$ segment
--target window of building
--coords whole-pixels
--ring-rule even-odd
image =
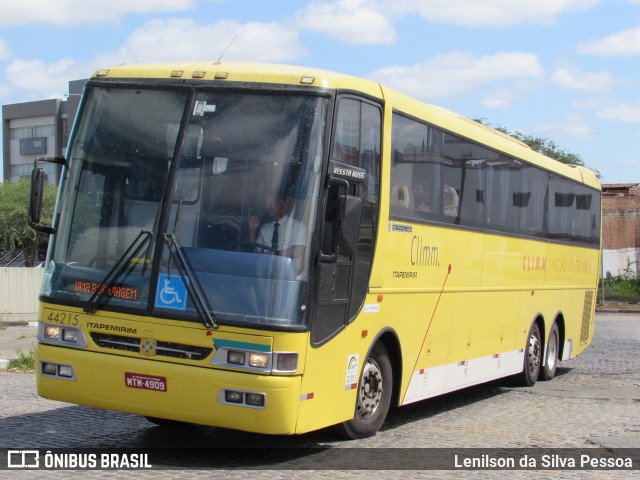
[[[35,126],[34,129],[34,137],[54,137],[55,135],[55,125],[51,124],[52,125],[43,125]]]
[[[33,127],[20,127],[16,128],[11,128],[10,131],[11,140],[17,140],[29,138],[33,138]]]

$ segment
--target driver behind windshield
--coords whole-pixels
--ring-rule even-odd
[[[296,259],[300,258],[304,252],[307,231],[304,224],[292,217],[293,200],[289,198],[285,199],[281,194],[268,194],[265,203],[266,214],[274,220],[260,225],[260,218],[256,215],[250,216],[248,220],[249,241],[257,245],[256,251],[271,253]]]

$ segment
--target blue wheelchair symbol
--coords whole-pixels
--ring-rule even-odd
[[[186,286],[179,275],[174,274],[170,277],[166,274],[160,274],[157,288],[155,306],[161,308],[185,311],[186,309],[187,295]]]

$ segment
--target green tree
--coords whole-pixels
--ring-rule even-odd
[[[565,164],[579,166],[586,166],[580,155],[563,150],[553,141],[549,139],[525,134],[518,131],[511,131],[504,127],[499,126],[495,127],[486,122],[486,119],[474,119],[475,121],[484,125],[489,126],[526,144],[533,150],[558,161]],[[600,173],[594,169],[598,177],[600,177]]]
[[[32,229],[28,224],[27,214],[28,210],[30,190],[30,181],[21,179],[18,183],[8,182],[0,183],[0,248],[7,250],[23,249],[25,257],[26,265],[30,267],[34,265],[38,249],[47,244],[48,238]],[[57,191],[57,187],[47,184],[44,189],[41,222],[46,225],[51,225]]]

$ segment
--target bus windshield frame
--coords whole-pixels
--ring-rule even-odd
[[[42,298],[51,302],[84,308],[89,314],[98,309],[200,322],[204,307],[219,323],[270,329],[306,330],[309,288],[323,167],[330,95],[320,90],[229,88],[95,81],[89,82],[68,151],[69,168],[62,183],[56,232],[51,238],[50,253],[43,282]],[[275,229],[279,231],[279,240],[264,236]],[[183,265],[177,265],[174,249],[178,249]],[[193,292],[203,295],[199,301]]]

